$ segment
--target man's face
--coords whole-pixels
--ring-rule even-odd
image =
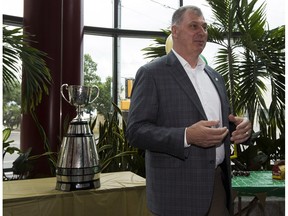
[[[202,52],[205,47],[207,40],[208,35],[207,30],[207,24],[203,16],[198,16],[191,11],[187,10],[185,13],[182,20],[179,24],[172,26],[173,44],[175,43],[175,47],[179,50],[179,49],[189,55],[194,54],[198,55]]]

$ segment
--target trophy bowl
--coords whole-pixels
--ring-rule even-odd
[[[69,103],[74,106],[79,107],[84,107],[89,104],[95,101],[99,94],[99,90],[97,86],[95,86],[89,87],[91,86],[73,85],[63,84],[61,87],[61,94],[64,99]],[[63,92],[64,86],[68,93],[68,99],[67,99]],[[94,99],[92,100],[91,101],[91,96],[93,91],[96,91],[96,95]]]
[[[76,107],[77,115],[75,119],[76,120],[78,119],[79,121],[82,120],[82,113],[83,113],[82,109],[89,104],[93,103],[97,98],[99,95],[99,88],[96,86],[91,86],[73,85],[63,84],[61,87],[61,94],[64,99],[71,105]],[[90,98],[94,90],[96,92],[96,96],[92,99]],[[66,97],[64,93],[64,88],[68,93],[68,100]]]

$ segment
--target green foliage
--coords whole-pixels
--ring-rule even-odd
[[[22,93],[21,108],[23,113],[34,111],[37,105],[41,102],[43,94],[49,94],[49,87],[52,81],[49,69],[48,69],[44,60],[47,54],[29,45],[34,42],[28,39],[30,35],[22,33],[23,28],[16,28],[11,30],[6,27],[3,27],[3,88],[8,90],[16,86],[19,82],[21,72],[22,72],[22,76],[26,78],[26,83],[23,84]],[[20,62],[22,62],[22,67],[20,66]]]
[[[101,82],[101,78],[96,74],[97,70],[97,63],[94,62],[89,54],[85,54],[84,57],[84,85],[91,86],[97,86],[99,89],[99,93],[100,91],[98,98],[92,103],[85,107],[86,113],[90,113],[96,109],[98,113],[104,115],[109,112],[111,111],[111,104],[112,100],[111,87],[112,79],[111,77],[107,77],[105,82]],[[93,98],[96,96],[96,92],[92,92],[91,98]]]
[[[21,105],[21,87],[20,83],[14,83],[16,84],[12,87],[14,88],[6,89],[8,88],[3,88],[3,104],[7,104],[9,102],[13,101],[17,103],[19,105]]]
[[[21,119],[21,110],[20,105],[19,105],[13,101],[7,102],[5,104],[3,100],[3,125],[4,125],[12,129],[16,129],[19,127]]]
[[[108,76],[104,82],[99,83],[98,88],[99,86],[99,91],[100,91],[98,99],[95,101],[96,103],[97,112],[100,114],[104,115],[112,110],[112,104],[111,106],[112,100],[112,94],[111,90],[112,82],[112,77]]]
[[[21,151],[20,149],[16,147],[12,147],[10,144],[14,142],[14,140],[9,140],[12,130],[11,128],[5,128],[2,132],[2,137],[3,137],[2,141],[3,147],[3,162],[5,157],[5,156],[8,152],[8,154],[20,153]],[[6,175],[5,170],[3,167],[3,180],[10,180]]]
[[[129,145],[125,136],[126,124],[121,111],[112,101],[111,86],[112,82],[112,78],[108,76],[104,82],[101,82],[101,78],[97,74],[97,63],[94,62],[89,54],[84,54],[84,85],[91,86],[97,86],[100,92],[98,98],[91,104],[85,107],[87,113],[92,112],[96,107],[98,114],[105,116],[105,121],[99,124],[99,136],[97,146],[97,150],[101,168],[101,172],[107,172],[124,171],[128,170],[145,177],[144,153],[137,149]],[[96,118],[93,122],[90,118],[90,127],[92,131],[96,124]],[[95,97],[92,92],[91,98]],[[164,51],[165,53],[165,48],[163,45]]]
[[[20,125],[21,117],[21,105],[20,107],[21,101],[21,87],[19,83],[17,83],[13,86],[14,87],[9,89],[5,88],[3,90],[3,102],[2,100],[3,106],[3,125],[12,129],[15,127],[16,129]]]
[[[3,141],[2,139],[3,147],[3,160],[4,158],[6,154],[6,153],[13,154],[15,152],[20,152],[22,151],[18,148],[16,147],[12,147],[9,145],[15,141],[13,140],[9,140],[10,136],[12,131],[11,128],[6,128],[2,131]]]
[[[272,168],[270,162],[273,161],[273,163],[279,160],[285,160],[285,137],[283,136],[275,140],[262,136],[263,137],[257,137],[253,140],[257,143],[254,145],[250,145],[246,148],[242,147],[241,154],[234,160],[233,161],[236,165],[240,162],[244,168],[244,169],[249,170],[260,170],[258,169],[271,170]]]
[[[215,20],[208,28],[209,40],[221,46],[216,58],[216,70],[223,75],[231,102],[232,112],[239,115],[247,113],[250,120],[259,122],[261,132],[261,136],[270,137],[275,140],[277,136],[278,129],[282,135],[284,132],[284,115],[285,105],[284,101],[285,95],[285,51],[285,27],[283,26],[270,30],[266,30],[265,3],[261,4],[258,8],[254,8],[258,0],[253,0],[249,2],[242,0],[235,1],[229,0],[207,0],[212,9]],[[271,88],[271,97],[272,101],[268,105],[264,94],[268,92],[267,85],[270,82]]]
[[[21,108],[21,113],[30,113],[43,139],[47,153],[41,154],[43,155],[29,157],[31,149],[24,153],[21,152],[20,155],[13,164],[13,172],[19,174],[19,178],[23,178],[31,168],[29,162],[35,158],[32,157],[41,157],[45,155],[51,155],[50,160],[54,160],[53,154],[50,150],[46,134],[39,122],[35,112],[36,107],[41,103],[43,94],[49,95],[49,88],[52,83],[52,78],[45,61],[47,54],[33,47],[33,43],[37,43],[30,38],[34,37],[28,33],[23,33],[23,28],[18,28],[10,29],[7,27],[3,27],[3,86],[5,103],[4,104],[5,118],[6,122],[10,122],[9,126],[13,127],[9,118],[9,115],[12,119],[16,119],[19,117],[13,106],[8,107],[9,103],[15,98],[17,103],[19,102],[20,94],[20,81],[22,77],[25,82],[22,81]],[[19,94],[16,98],[15,93],[17,94],[17,90]],[[8,96],[12,96],[13,98],[8,99]]]
[[[248,1],[244,0],[207,0],[212,9],[215,20],[208,28],[209,40],[221,46],[216,58],[216,70],[222,74],[225,80],[233,112],[238,115],[247,114],[253,125],[255,120],[260,125],[260,131],[254,139],[254,144],[248,147],[238,146],[238,161],[245,165],[249,169],[254,170],[262,168],[269,169],[270,162],[284,158],[285,145],[283,144],[284,140],[285,126],[285,31],[285,27],[281,26],[271,30],[266,29],[265,3],[261,4],[258,8],[255,8],[257,0]],[[268,92],[267,84],[271,85],[271,102],[267,103],[265,96]]]
[[[161,56],[166,55],[165,46],[166,40],[169,35],[170,35],[171,31],[169,30],[161,29],[166,36],[165,38],[161,37],[158,37],[154,39],[154,44],[149,45],[148,47],[142,49],[143,52],[144,50],[144,54],[145,58],[151,58],[153,61],[153,59]]]
[[[3,180],[17,180],[26,178],[29,176],[29,172],[33,169],[33,162],[39,158],[45,156],[49,156],[53,157],[57,153],[51,152],[46,152],[40,155],[38,155],[30,156],[30,155],[32,148],[29,148],[26,152],[22,152],[19,148],[15,147],[12,147],[10,144],[14,142],[14,140],[9,140],[12,130],[11,128],[6,128],[2,131],[3,141],[3,160],[5,159],[4,158],[7,153],[12,154],[16,152],[20,155],[17,158],[13,163],[12,169],[13,175],[13,177],[9,178],[7,177],[5,173],[5,169],[3,169]]]
[[[113,113],[108,113],[104,123],[100,123],[99,128],[99,139],[97,145],[98,152],[100,163],[101,168],[101,172],[130,171],[142,176],[145,176],[145,166],[143,152],[129,145],[129,144],[125,136],[126,123],[122,117],[121,124],[119,120],[122,115],[121,111],[114,103],[113,105],[114,109]]]
[[[13,171],[13,177],[12,178],[8,178],[5,173],[4,168],[3,171],[3,180],[7,180],[22,179],[27,172],[30,166],[26,161],[31,149],[27,152],[29,153],[22,153],[22,152],[19,148],[15,147],[11,147],[10,144],[14,142],[14,140],[9,140],[12,130],[11,128],[6,128],[2,131],[3,139],[3,161],[4,159],[4,158],[7,153],[12,154],[16,152],[20,155],[13,163],[12,171]],[[25,158],[23,161],[23,156],[25,156]],[[14,175],[18,175],[16,178]],[[23,172],[24,168],[26,170]],[[16,168],[15,166],[14,164],[16,164]]]

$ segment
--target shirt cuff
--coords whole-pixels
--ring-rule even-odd
[[[190,146],[187,142],[186,136],[186,132],[187,128],[185,128],[184,135],[184,148],[190,147]]]

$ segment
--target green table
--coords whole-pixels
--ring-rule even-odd
[[[232,187],[234,196],[234,200],[238,195],[238,213],[235,215],[241,215],[241,213],[247,210],[251,210],[260,200],[261,208],[265,209],[264,208],[264,204],[267,196],[285,197],[285,180],[278,180],[272,179],[272,171],[250,171],[250,176],[247,177],[243,176],[234,176],[232,179]],[[255,197],[251,202],[247,208],[243,209],[241,205],[241,196],[251,196]]]
[[[233,190],[237,191],[239,196],[253,196],[257,193],[261,193],[265,192],[268,196],[273,196],[284,197],[285,195],[285,180],[276,180],[272,179],[272,171],[251,171],[249,177],[241,176],[237,176],[232,178],[232,186]]]

